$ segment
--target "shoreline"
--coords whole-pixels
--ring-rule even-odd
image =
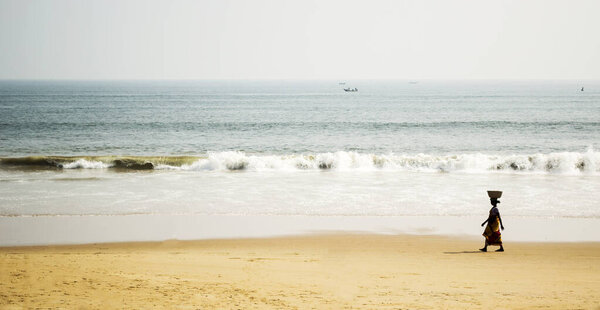
[[[172,240],[246,239],[357,233],[362,234],[436,236],[456,237],[481,241],[483,229],[480,225],[485,219],[472,216],[389,216],[382,217],[366,216],[280,216],[186,215],[127,215],[125,216],[46,216],[24,217],[0,217],[0,247],[21,246],[60,245],[130,242],[146,242]],[[600,235],[594,233],[600,223],[600,219],[590,218],[534,218],[502,217],[506,228],[502,233],[505,243],[524,242],[600,242]]]
[[[399,309],[429,309],[433,308],[484,309],[500,305],[506,309],[528,309],[542,307],[555,309],[576,308],[594,309],[600,305],[600,264],[600,243],[534,243],[528,242],[506,243],[506,253],[479,252],[480,240],[435,236],[354,234],[339,234],[270,238],[148,242],[0,248],[0,307],[131,308],[284,309]]]

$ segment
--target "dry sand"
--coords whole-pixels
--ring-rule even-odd
[[[344,234],[287,238],[100,244],[73,246],[17,247],[0,248],[0,308],[179,308],[202,309],[429,309],[433,308],[470,309],[497,307],[503,309],[553,308],[558,309],[600,309],[600,243],[507,243],[505,253],[479,253],[481,240],[461,240],[429,236],[397,235],[393,236]]]

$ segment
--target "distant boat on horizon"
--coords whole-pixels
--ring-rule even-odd
[[[344,91],[347,92],[358,92],[358,89],[356,88],[344,88]]]

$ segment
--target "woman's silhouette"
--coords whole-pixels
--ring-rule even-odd
[[[487,222],[487,225],[483,234],[485,238],[485,246],[479,250],[487,253],[487,245],[499,245],[500,247],[496,252],[503,252],[504,250],[502,243],[501,234],[500,229],[504,230],[500,214],[496,205],[501,202],[496,198],[490,198],[490,201],[493,207],[490,210],[488,219],[481,224],[482,228]]]

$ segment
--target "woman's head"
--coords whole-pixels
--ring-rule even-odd
[[[497,206],[498,202],[499,203],[501,202],[496,198],[490,198],[490,202],[493,206]]]

